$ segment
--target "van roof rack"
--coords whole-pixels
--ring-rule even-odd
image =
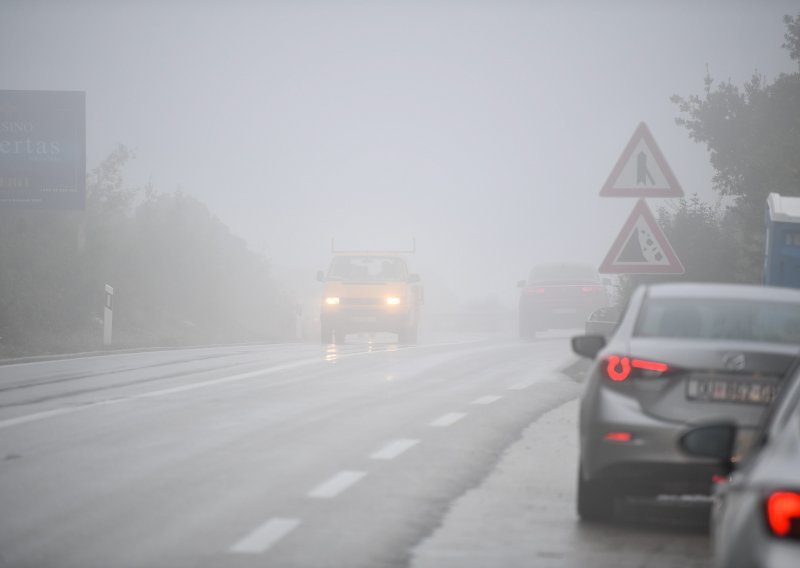
[[[337,249],[335,245],[335,238],[332,238],[331,243],[331,252],[335,254],[344,254],[342,253],[351,254],[359,253],[372,254],[377,254],[386,253],[393,254],[408,253],[412,254],[416,252],[416,243],[415,238],[412,238],[412,249],[386,250],[377,250]]]

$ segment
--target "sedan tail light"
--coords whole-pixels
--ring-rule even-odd
[[[527,287],[523,289],[523,294],[529,296],[537,294],[544,294],[545,292],[545,288],[541,287]]]
[[[778,537],[800,539],[800,493],[783,491],[785,492],[774,492],[767,498],[766,505],[766,516],[767,524],[772,534]]]
[[[602,369],[605,373],[606,377],[615,382],[621,382],[631,378],[655,378],[663,376],[672,370],[669,365],[665,363],[619,355],[610,355],[603,363]]]

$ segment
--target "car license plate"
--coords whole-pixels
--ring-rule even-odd
[[[373,323],[377,321],[377,318],[374,316],[353,316],[350,320],[356,323]]]
[[[688,380],[686,392],[687,398],[693,400],[719,402],[734,402],[769,405],[774,399],[777,391],[777,383],[772,381],[768,382],[755,379],[704,378],[692,378]]]

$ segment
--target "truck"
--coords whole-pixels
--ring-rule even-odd
[[[420,311],[424,299],[419,274],[410,273],[404,254],[413,253],[415,249],[402,251],[359,251],[337,250],[332,242],[332,259],[327,272],[319,271],[316,278],[324,284],[321,299],[321,343],[326,344],[332,343],[343,344],[348,334],[364,332],[387,332],[397,334],[399,343],[412,344],[417,342]]]
[[[796,288],[800,288],[800,197],[791,197],[783,196],[777,193],[770,193],[767,198],[766,219],[766,238],[763,277],[763,283],[767,285]]]

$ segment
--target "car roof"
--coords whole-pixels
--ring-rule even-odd
[[[333,257],[391,257],[405,260],[404,257],[404,253],[395,252],[389,251],[385,252],[377,251],[345,251],[341,252],[337,252],[333,253]]]
[[[738,300],[750,300],[774,302],[800,302],[800,290],[791,288],[741,284],[703,283],[664,283],[648,285],[647,296],[653,298],[687,298]]]

